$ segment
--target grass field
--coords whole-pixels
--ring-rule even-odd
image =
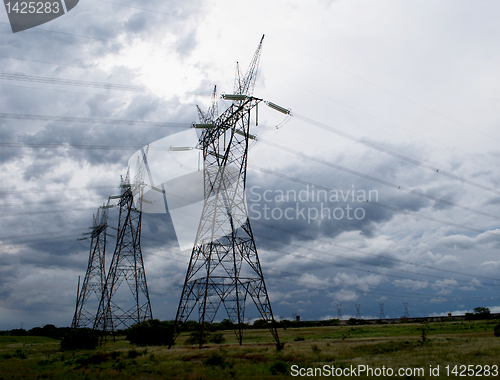
[[[224,331],[226,343],[218,345],[211,344],[200,350],[196,347],[183,345],[188,334],[180,334],[175,347],[133,347],[122,337],[92,351],[60,351],[60,341],[44,337],[16,336],[0,336],[0,380],[13,379],[153,379],[240,379],[291,378],[293,365],[304,368],[319,368],[325,366],[340,368],[362,365],[369,366],[373,369],[391,368],[396,376],[399,368],[424,368],[424,374],[409,374],[399,378],[413,379],[496,378],[494,368],[488,377],[484,366],[500,365],[500,338],[493,336],[493,328],[499,321],[441,322],[422,324],[400,324],[279,329],[280,339],[286,343],[284,350],[277,352],[268,330],[246,330],[244,336],[244,345],[238,346],[233,331]],[[456,365],[473,365],[473,376],[456,376],[445,371],[448,364],[450,373]],[[391,378],[387,376],[375,376],[357,373],[349,377],[358,379]],[[439,376],[430,376],[428,368],[439,366]],[[468,374],[457,367],[457,375]],[[426,333],[422,337],[422,327]]]

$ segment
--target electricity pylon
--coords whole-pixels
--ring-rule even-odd
[[[342,319],[342,314],[341,309],[342,305],[337,303],[336,302],[337,312],[337,319],[340,320]]]
[[[384,305],[383,303],[379,303],[380,311],[380,320],[385,320]]]
[[[120,199],[118,203],[119,208],[119,220],[116,246],[103,290],[96,321],[93,327],[112,332],[119,327],[129,327],[133,324],[152,319],[152,313],[141,247],[141,233],[143,190],[145,186],[143,179],[147,152],[143,154],[142,163],[138,157],[137,169],[133,184],[130,183],[129,171],[121,183],[121,195],[116,198]],[[122,304],[113,298],[124,280],[127,284],[133,296],[133,302],[132,306]]]
[[[193,126],[202,130],[198,146],[203,151],[204,167],[204,205],[183,288],[176,317],[174,340],[179,333],[181,323],[187,321],[193,310],[198,306],[198,320],[200,324],[199,339],[200,349],[203,343],[204,323],[213,321],[222,303],[229,319],[235,324],[238,342],[242,345],[242,328],[244,321],[245,303],[249,295],[262,317],[267,323],[279,349],[281,347],[268,294],[249,219],[245,201],[245,188],[249,142],[256,137],[250,134],[250,111],[263,100],[252,96],[256,78],[263,40],[263,36],[247,72],[243,77],[237,65],[234,94],[221,96],[233,103],[217,118],[217,99],[215,90],[211,106],[206,114],[198,108],[200,123]]]
[[[96,315],[94,310],[91,312],[84,307],[92,293],[97,296],[97,301],[100,301],[106,277],[105,268],[105,256],[107,221],[107,208],[105,206],[97,211],[93,218],[92,232],[83,235],[90,234],[91,240],[90,251],[88,265],[85,277],[81,287],[78,292],[75,312],[72,323],[72,328],[88,327],[94,325]],[[77,239],[80,240],[86,240],[87,238]]]
[[[356,310],[356,319],[361,319],[360,308],[360,304],[355,304]]]
[[[403,302],[404,308],[404,314],[403,318],[409,318],[408,306],[408,302]]]

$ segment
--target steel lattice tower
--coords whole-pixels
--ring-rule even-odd
[[[342,319],[342,314],[341,309],[342,305],[337,303],[336,302],[337,312],[337,319],[340,320]]]
[[[380,311],[380,318],[381,320],[385,320],[384,305],[383,303],[379,303]]]
[[[402,318],[409,318],[408,306],[408,302],[403,302],[404,308],[404,317]]]
[[[142,163],[138,162],[138,166],[133,185],[130,184],[129,171],[121,183],[121,193],[119,197],[119,221],[116,245],[104,287],[94,328],[99,328],[105,331],[113,331],[120,326],[129,327],[133,324],[152,319],[152,313],[141,247],[142,200],[144,185],[143,179],[146,153],[143,153]],[[133,296],[133,307],[120,306],[113,298],[124,280],[127,284]],[[134,199],[138,199],[139,208],[134,207]]]
[[[85,277],[81,288],[78,292],[75,312],[72,323],[72,328],[76,328],[93,326],[95,321],[95,313],[92,313],[85,309],[84,305],[93,292],[100,302],[106,277],[105,268],[105,253],[106,241],[107,219],[107,209],[104,205],[93,217],[93,223],[91,235],[91,241],[88,265]],[[86,238],[78,240],[86,240]]]
[[[360,304],[355,304],[356,312],[356,319],[361,319],[360,308]]]
[[[178,335],[181,323],[186,322],[197,305],[200,327],[199,347],[203,345],[203,332],[205,322],[212,323],[222,303],[229,319],[237,326],[236,334],[238,341],[242,345],[242,328],[244,320],[245,303],[249,295],[262,317],[267,322],[279,349],[281,347],[262,270],[247,211],[244,194],[246,179],[249,141],[255,138],[250,133],[250,111],[263,100],[252,97],[255,83],[263,39],[262,37],[246,75],[242,76],[238,66],[235,83],[234,94],[222,96],[233,103],[217,118],[216,99],[215,90],[212,105],[206,113],[199,109],[200,124],[194,126],[203,130],[199,138],[199,148],[203,151],[204,167],[204,205],[184,284],[176,318],[174,338]]]

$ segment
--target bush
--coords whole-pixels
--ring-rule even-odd
[[[198,331],[195,331],[191,332],[190,337],[186,340],[185,344],[188,345],[194,345],[199,344],[200,338],[200,332]],[[211,338],[212,334],[208,331],[204,331],[203,334],[203,339],[202,344],[205,344],[209,342]]]
[[[205,360],[205,364],[207,365],[214,366],[219,366],[223,368],[226,366],[225,360],[224,359],[220,354],[216,353],[214,353]]]
[[[255,328],[268,328],[269,326],[269,322],[263,319],[259,319],[254,321],[253,326]]]
[[[75,360],[76,364],[77,364],[83,367],[86,367],[90,365],[98,365],[105,362],[109,360],[109,354],[103,353],[97,353],[99,354],[91,355],[84,355],[79,357]]]
[[[27,334],[25,329],[13,329],[10,331],[11,335],[12,336],[26,336]]]
[[[68,350],[87,349],[92,350],[96,348],[98,344],[98,333],[92,329],[86,328],[80,329],[74,329],[69,331],[64,337],[61,342],[61,350]]]
[[[209,341],[212,343],[219,344],[221,344],[225,342],[226,340],[223,334],[221,333],[213,333]]]
[[[288,369],[286,363],[279,361],[277,361],[272,364],[270,368],[271,375],[286,374],[288,373]]]
[[[142,355],[143,354],[135,350],[129,350],[127,356],[129,359],[133,359],[137,358],[137,357]]]
[[[162,322],[158,320],[149,320],[131,326],[126,332],[126,339],[130,341],[130,343],[139,346],[159,346],[166,345],[170,347],[174,344],[173,337],[173,322],[166,321]]]
[[[496,337],[500,337],[500,323],[498,324],[494,327],[494,334]]]

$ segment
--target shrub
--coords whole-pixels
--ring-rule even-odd
[[[105,362],[110,359],[109,358],[109,354],[103,353],[97,353],[99,354],[91,355],[84,355],[77,358],[75,362],[79,365],[85,367],[89,365],[97,365]]]
[[[170,347],[174,344],[173,337],[173,323],[167,321],[161,322],[158,320],[149,320],[131,326],[126,332],[126,339],[130,341],[130,343],[139,346],[148,346],[155,345],[157,346],[166,345]]]
[[[277,361],[272,364],[270,368],[271,375],[286,374],[288,373],[288,369],[286,363],[279,361]]]
[[[496,337],[500,337],[500,323],[498,324],[494,327],[494,334]]]
[[[10,331],[10,335],[13,336],[26,336],[26,330],[24,329],[13,329]]]
[[[217,353],[214,353],[206,359],[205,362],[206,365],[215,366],[219,366],[223,368],[226,366],[225,360],[224,359],[221,355]]]
[[[195,331],[191,332],[190,337],[186,340],[185,344],[188,345],[192,345],[199,344],[200,338],[200,332],[198,331]],[[211,338],[212,334],[208,331],[204,331],[203,334],[203,339],[202,344],[205,344],[209,342]]]
[[[74,329],[69,331],[64,337],[61,342],[61,350],[68,350],[87,349],[92,350],[96,348],[98,344],[98,336],[97,332],[91,329],[87,328],[80,329]]]
[[[306,339],[303,337],[299,337],[301,336],[297,337],[293,340],[296,341],[303,341]]]
[[[127,356],[130,359],[135,359],[137,357],[142,355],[143,354],[135,350],[129,350]]]
[[[259,319],[254,321],[253,326],[255,328],[268,328],[268,321],[267,321],[263,319]]]
[[[224,343],[226,340],[223,334],[221,333],[213,333],[209,341],[212,343],[219,344]]]
[[[321,350],[321,348],[320,350],[316,344],[313,344],[311,347],[312,351],[317,354],[322,351]]]

